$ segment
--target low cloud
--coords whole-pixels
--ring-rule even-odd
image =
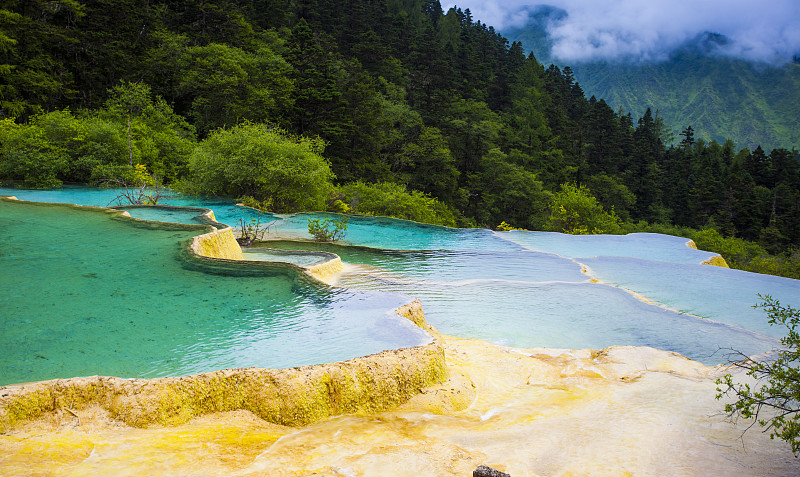
[[[760,62],[775,63],[790,61],[793,56],[800,54],[800,0],[771,0],[764,2],[749,0],[585,0],[550,0],[548,5],[565,12],[546,22],[548,34],[553,43],[552,57],[565,62],[577,62],[601,59],[612,61],[657,61],[666,58],[672,51],[700,38],[708,38],[711,33],[715,41],[705,44],[712,52]],[[528,3],[523,0],[493,0],[478,2],[467,0],[456,5],[463,9],[469,8],[474,18],[494,27],[500,31],[512,27],[524,26],[532,13],[541,9],[545,5]],[[447,9],[455,4],[442,5]]]

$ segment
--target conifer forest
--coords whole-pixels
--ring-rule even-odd
[[[144,173],[181,192],[248,198],[274,211],[323,210],[393,216],[444,225],[596,233],[660,232],[690,237],[702,248],[722,253],[733,267],[800,278],[800,163],[795,145],[769,150],[740,148],[731,141],[702,141],[690,123],[677,136],[665,127],[656,110],[648,109],[640,118],[612,108],[601,98],[587,97],[569,67],[546,66],[463,9],[443,10],[438,0],[51,0],[2,1],[0,20],[0,180],[23,187],[56,187],[65,183],[94,183]]]

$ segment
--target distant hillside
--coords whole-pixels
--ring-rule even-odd
[[[612,108],[632,113],[634,118],[640,117],[648,107],[657,112],[676,134],[690,125],[694,128],[696,137],[721,142],[728,138],[733,140],[737,146],[753,149],[760,144],[766,151],[776,147],[795,148],[800,147],[800,64],[794,62],[781,67],[769,67],[735,59],[711,56],[707,53],[714,42],[725,40],[713,35],[707,35],[671,55],[668,61],[660,63],[632,64],[597,62],[566,65],[560,62],[554,62],[561,67],[570,66],[586,95],[604,99]],[[565,12],[547,7],[532,13],[527,27],[510,29],[501,32],[511,41],[518,41],[542,63],[548,64],[552,62],[545,25]]]

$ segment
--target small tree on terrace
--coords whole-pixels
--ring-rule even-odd
[[[763,301],[755,306],[762,308],[767,312],[769,324],[785,326],[789,333],[780,340],[784,348],[778,351],[775,359],[756,361],[735,351],[742,358],[733,365],[745,371],[746,375],[756,380],[752,389],[749,383],[737,383],[730,373],[717,381],[717,400],[731,395],[736,401],[725,405],[725,410],[731,417],[736,416],[754,420],[753,425],[757,423],[770,432],[770,437],[782,439],[790,444],[795,455],[800,454],[800,347],[800,334],[797,329],[800,319],[800,310],[787,306],[782,306],[779,302],[768,295],[759,295]]]

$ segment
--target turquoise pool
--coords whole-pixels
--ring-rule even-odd
[[[161,296],[161,287],[185,289],[180,299],[156,299],[158,309],[169,310],[168,329],[136,342],[138,346],[162,355],[133,370],[96,370],[88,373],[147,376],[185,374],[202,370],[236,366],[287,366],[334,360],[396,346],[425,339],[390,316],[389,310],[413,297],[421,299],[429,322],[446,334],[483,339],[516,347],[600,348],[612,345],[643,345],[674,351],[709,364],[726,361],[719,348],[732,347],[752,355],[775,348],[784,331],[768,327],[763,312],[750,307],[758,301],[757,293],[769,293],[787,304],[800,305],[800,281],[700,265],[713,254],[688,248],[683,238],[652,234],[634,234],[626,236],[574,236],[542,232],[494,232],[482,229],[451,229],[386,218],[352,217],[343,244],[319,244],[279,240],[270,242],[270,248],[317,250],[337,253],[347,265],[335,287],[325,287],[295,276],[278,273],[270,277],[219,276],[196,270],[178,272],[178,259],[163,271],[174,278],[138,286],[139,294]],[[218,221],[232,225],[255,217],[271,226],[266,238],[307,239],[306,220],[319,214],[273,215],[235,206],[231,201],[174,198],[172,204],[212,208]],[[106,189],[68,188],[52,191],[0,190],[26,200],[107,205],[114,192]],[[239,312],[238,319],[215,322],[210,318],[221,306],[206,312],[210,324],[207,329],[183,318],[208,288],[226,288],[212,300]],[[169,231],[161,248],[145,246],[139,252],[153,257],[174,254],[182,232]],[[54,316],[83,316],[62,292],[47,303],[60,311]],[[20,351],[19,358],[33,371],[52,358],[44,352]],[[104,334],[125,322],[106,323],[107,303],[91,313]],[[36,285],[22,285],[20,295],[35,295]],[[34,333],[39,325],[26,325],[14,333]],[[38,339],[58,348],[60,339],[46,340],[46,329]],[[253,249],[247,253],[269,258],[274,252]],[[90,271],[96,259],[91,257],[79,260]],[[374,348],[351,347],[350,341],[370,343]],[[88,374],[64,369],[58,376]],[[134,308],[136,301],[130,298],[120,309]],[[63,350],[64,357],[82,352],[72,348]],[[27,261],[46,262],[47,253]],[[108,249],[127,248],[110,241]],[[20,238],[19,247],[36,242]],[[330,354],[316,348],[323,341]],[[14,377],[2,381],[42,379]],[[116,360],[109,353],[103,359]]]
[[[97,374],[127,377],[152,377],[182,375],[227,368],[252,366],[277,368],[337,361],[395,348],[428,343],[431,337],[391,310],[411,300],[404,294],[353,290],[323,286],[285,268],[233,270],[222,274],[189,265],[180,255],[188,239],[206,229],[202,226],[152,227],[129,220],[111,219],[109,214],[70,207],[0,201],[0,285],[1,335],[5,341],[0,359],[0,384]]]
[[[142,207],[132,207],[116,206],[113,208],[128,212],[132,217],[143,220],[183,224],[207,224],[209,220],[202,215],[206,212],[206,209],[187,207],[162,207],[158,206]]]

